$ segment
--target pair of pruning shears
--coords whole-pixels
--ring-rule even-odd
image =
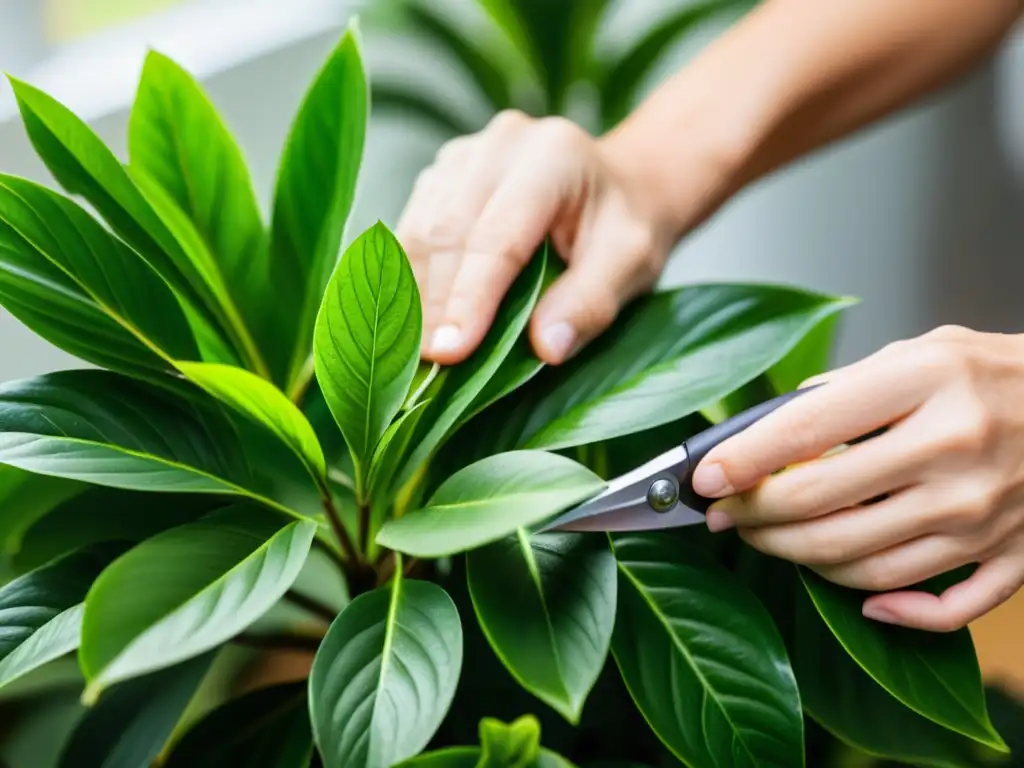
[[[563,513],[540,528],[541,532],[557,531],[602,532],[649,531],[687,526],[704,523],[706,510],[715,500],[702,497],[693,490],[692,474],[703,458],[715,447],[746,429],[797,396],[824,385],[819,384],[786,393],[748,409],[689,438],[680,445],[662,454],[645,464],[610,481],[602,493]],[[879,430],[850,442],[860,442],[884,430]]]

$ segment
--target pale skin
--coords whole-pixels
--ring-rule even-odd
[[[482,132],[450,141],[418,180],[398,226],[425,299],[423,358],[447,365],[466,359],[483,337],[505,292],[547,234],[569,267],[541,300],[530,322],[530,338],[537,355],[552,366],[562,363],[606,329],[626,303],[654,286],[674,245],[736,192],[774,169],[894,111],[969,71],[996,48],[1022,13],[1021,0],[831,0],[766,0],[659,88],[613,131],[596,139],[566,120],[502,112]],[[876,620],[936,631],[954,631],[997,607],[1024,584],[1024,337],[949,327],[891,345],[861,361],[826,375],[827,385],[800,397],[710,453],[694,473],[697,492],[720,499],[709,511],[707,522],[713,532],[734,526],[745,542],[771,555],[806,565],[837,583],[876,592],[864,602],[863,614]],[[905,589],[929,577],[969,563],[980,564],[973,576],[938,596]],[[841,451],[831,450],[882,425],[891,427],[885,434]]]

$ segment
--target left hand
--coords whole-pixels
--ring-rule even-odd
[[[916,339],[893,343],[870,357],[821,377],[827,384],[792,401],[710,452],[693,474],[694,489],[702,495],[721,499],[708,510],[707,525],[714,531],[736,526],[742,539],[762,552],[808,566],[835,583],[879,593],[864,601],[863,615],[876,620],[934,631],[958,630],[1010,598],[1024,583],[1024,336],[982,333],[956,327],[943,327]],[[938,595],[905,589],[926,579],[970,563],[980,564],[973,576]],[[830,450],[887,425],[886,433],[838,451]]]

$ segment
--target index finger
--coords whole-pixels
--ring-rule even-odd
[[[891,424],[909,414],[921,402],[921,383],[917,377],[911,376],[897,357],[881,355],[858,362],[829,378],[827,383],[794,399],[710,451],[693,472],[693,489],[704,497],[719,498],[748,490],[773,473],[791,465],[816,459],[836,447]]]

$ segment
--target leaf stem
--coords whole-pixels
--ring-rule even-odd
[[[349,564],[356,567],[360,562],[361,558],[349,534],[342,521],[329,489],[322,489],[322,502],[328,520]]]
[[[285,595],[285,599],[297,606],[318,617],[330,623],[337,617],[338,612],[330,606],[323,602],[315,598],[291,588]]]
[[[315,370],[314,359],[313,355],[309,355],[289,386],[287,395],[291,401],[297,405],[301,402],[312,381]]]
[[[250,332],[230,296],[224,308],[229,332],[246,362],[251,366],[253,372],[268,380],[272,380],[272,375],[257,346]]]
[[[360,543],[361,551],[366,552],[369,547],[369,529],[371,513],[371,508],[369,504],[365,502],[359,506],[358,533],[358,540]]]

